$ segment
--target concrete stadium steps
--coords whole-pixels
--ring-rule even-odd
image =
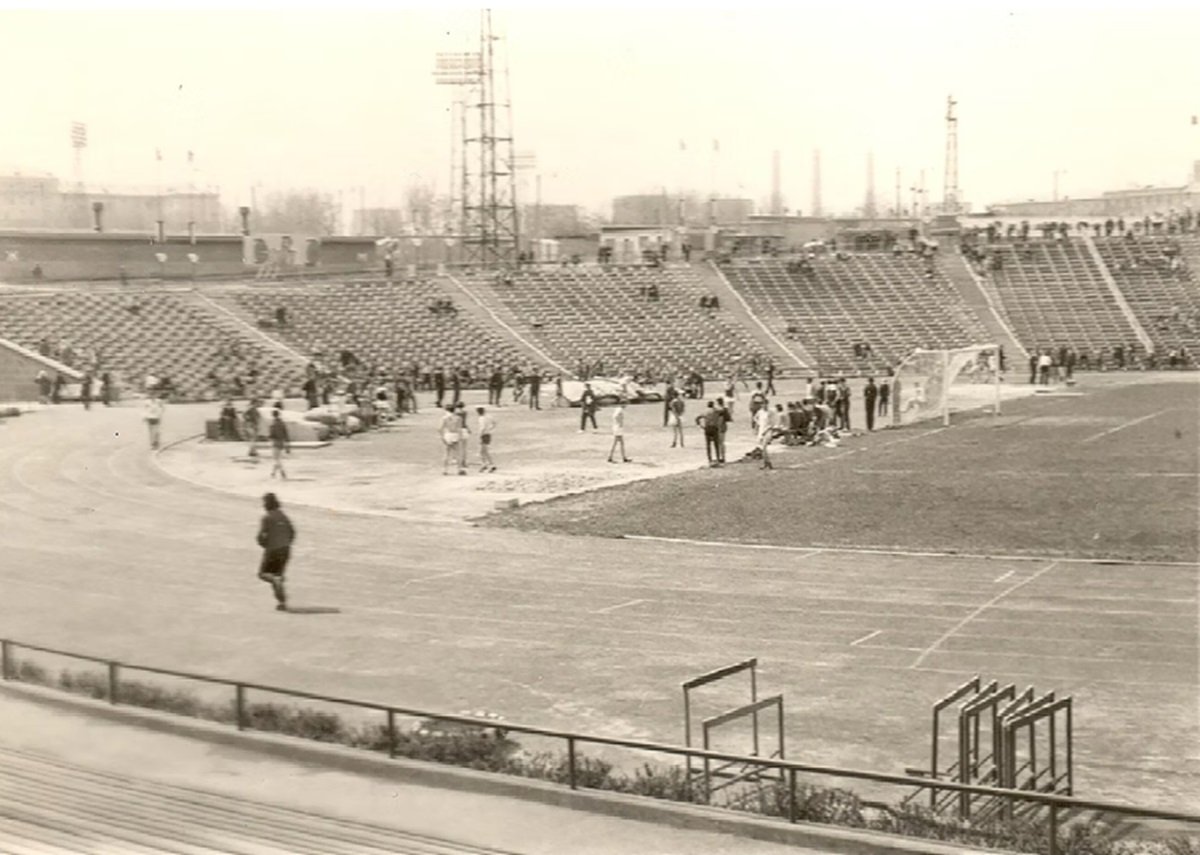
[[[352,352],[366,364],[377,364],[391,370],[406,369],[413,362],[421,363],[427,370],[438,366],[448,370],[458,367],[470,369],[475,377],[488,373],[499,363],[506,367],[527,362],[524,352],[494,324],[485,324],[462,307],[467,298],[460,296],[452,301],[458,312],[451,314],[433,314],[429,307],[434,300],[448,296],[441,287],[427,280],[391,282],[380,279],[361,280],[281,286],[262,284],[225,292],[227,298],[236,301],[241,311],[255,317],[271,316],[281,306],[287,309],[289,328],[279,334],[282,341],[301,354],[311,354],[319,343],[330,357],[345,349]]]
[[[217,351],[236,342],[245,356],[244,363],[258,365],[261,385],[271,388],[291,386],[299,375],[295,361],[287,360],[260,340],[214,319],[212,307],[198,306],[186,288],[89,288],[0,294],[0,334],[31,350],[42,337],[66,339],[74,346],[100,352],[104,369],[117,373],[126,388],[138,388],[146,373],[169,376],[185,397],[198,398],[210,392],[209,372],[218,365]]]
[[[501,850],[471,846],[448,840],[273,806],[265,803],[97,771],[26,752],[0,748],[0,849],[12,854],[102,852],[193,855],[232,853],[239,855],[362,855],[396,853],[403,855],[505,855]]]
[[[855,375],[877,373],[898,363],[916,348],[948,348],[984,342],[990,337],[987,330],[940,268],[927,277],[924,261],[912,255],[893,256],[883,252],[862,252],[845,257],[819,256],[810,260],[810,271],[788,271],[785,259],[738,259],[723,267],[723,273],[759,317],[777,319],[780,337],[801,341],[821,373]],[[858,343],[871,345],[872,356],[856,357],[852,348]]]
[[[775,352],[765,350],[740,320],[725,310],[700,309],[700,298],[711,295],[712,289],[687,264],[669,264],[660,269],[642,265],[589,265],[524,268],[513,275],[511,285],[499,284],[490,274],[459,278],[489,305],[502,304],[515,329],[572,372],[583,363],[603,362],[607,371],[651,372],[662,375],[695,369],[707,377],[725,376],[739,359]],[[648,300],[643,290],[652,285],[658,289],[659,300]]]
[[[815,361],[798,340],[786,341],[778,335],[777,330],[783,328],[776,322],[773,326],[768,320],[759,318],[713,262],[704,262],[691,265],[692,269],[713,294],[720,298],[722,308],[738,319],[744,328],[757,340],[762,351],[771,355],[781,374],[802,373],[815,369]]]
[[[1083,242],[1075,239],[1061,241],[1037,240],[992,243],[989,250],[1001,259],[1002,269],[989,271],[988,283],[999,300],[1016,336],[1027,349],[1069,346],[1094,358],[1102,351],[1117,345],[1127,346],[1139,338],[1106,283],[1103,272]]]
[[[1170,270],[1166,252],[1172,243],[1178,244],[1183,259],[1188,259],[1185,246],[1190,243],[1200,244],[1195,237],[1182,238],[1151,236],[1130,240],[1119,237],[1095,239],[1093,244],[1130,308],[1154,344],[1159,354],[1164,356],[1170,349],[1185,346],[1194,354],[1200,353],[1200,284],[1196,279],[1200,264],[1200,258],[1195,265],[1189,260],[1187,266],[1175,271]],[[1193,317],[1195,323],[1188,323],[1183,316]],[[1176,310],[1182,315],[1179,319],[1171,317]]]
[[[960,252],[949,252],[942,257],[942,268],[950,282],[955,286],[964,304],[973,310],[989,333],[991,341],[1002,347],[1008,360],[1025,360],[1029,355],[1016,337],[1008,320],[995,300]]]

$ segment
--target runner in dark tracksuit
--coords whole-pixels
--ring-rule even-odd
[[[262,519],[256,541],[264,550],[258,574],[258,578],[272,586],[277,603],[276,610],[287,611],[287,603],[284,576],[290,555],[290,548],[295,538],[295,530],[289,519],[281,510],[279,501],[273,492],[263,495],[263,505],[266,512]]]

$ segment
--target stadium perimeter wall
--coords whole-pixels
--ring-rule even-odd
[[[29,283],[40,281],[79,281],[116,280],[122,277],[185,279],[214,276],[253,275],[257,268],[244,262],[244,238],[240,235],[197,235],[194,240],[185,235],[169,235],[164,243],[155,243],[153,233],[44,232],[0,230],[0,282]],[[305,269],[359,269],[375,263],[375,238],[368,236],[334,236],[321,239],[316,266]],[[158,260],[159,253],[167,256],[165,261]],[[195,265],[188,255],[196,255]]]

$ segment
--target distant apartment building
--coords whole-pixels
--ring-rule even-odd
[[[155,232],[160,218],[168,232],[185,232],[191,222],[198,233],[217,233],[223,230],[219,193],[208,190],[192,191],[108,188],[103,186],[66,186],[51,174],[16,172],[0,176],[0,229],[42,229],[91,230],[95,228],[98,216],[103,231]]]

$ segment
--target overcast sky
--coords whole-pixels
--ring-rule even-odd
[[[1062,194],[1077,196],[1136,185],[1185,183],[1200,152],[1200,128],[1189,123],[1200,110],[1200,4],[975,3],[951,3],[635,4],[495,7],[494,19],[508,39],[517,149],[536,153],[545,202],[577,203],[602,211],[613,194],[685,189],[767,199],[772,149],[781,150],[786,205],[810,210],[813,150],[822,149],[824,207],[845,212],[863,204],[867,151],[874,151],[878,205],[891,206],[898,166],[905,198],[923,168],[931,202],[942,196],[945,98],[952,92],[958,102],[962,196],[974,204],[1051,195],[1056,168]],[[154,186],[159,179],[154,151],[163,150],[163,181],[187,182],[186,151],[194,151],[195,182],[218,185],[228,205],[248,202],[250,188],[313,187],[337,193],[365,184],[367,205],[399,204],[405,185],[424,180],[444,193],[449,175],[449,89],[433,85],[434,54],[477,44],[478,12],[465,6],[335,3],[163,10],[159,4],[101,11],[0,9],[0,169],[40,170],[71,178],[70,122],[88,124],[83,176],[90,182]]]

